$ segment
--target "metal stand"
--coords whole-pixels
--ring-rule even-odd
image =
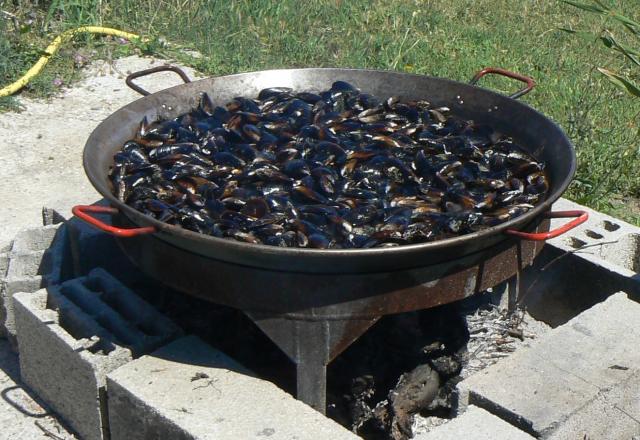
[[[345,320],[297,320],[256,314],[248,312],[247,314],[276,345],[296,364],[297,374],[297,398],[324,414],[326,410],[326,368],[329,363],[376,322],[380,318]]]

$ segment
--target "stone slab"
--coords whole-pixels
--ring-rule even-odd
[[[300,402],[271,383],[254,377],[242,366],[194,336],[188,336],[172,343],[151,354],[133,361],[107,375],[107,388],[112,440],[129,440],[159,438],[184,439],[265,439],[275,440],[286,439],[359,439],[354,434]]]
[[[485,440],[533,440],[533,437],[492,414],[476,406],[470,406],[464,414],[428,432],[415,436],[412,440],[458,440],[462,439]]]
[[[508,421],[523,430],[537,436],[547,436],[589,402],[594,401],[603,390],[619,385],[640,372],[640,329],[637,324],[640,319],[640,304],[629,299],[626,293],[619,292],[543,336],[534,346],[520,351],[458,384],[459,410],[463,411],[468,404],[479,406]]]

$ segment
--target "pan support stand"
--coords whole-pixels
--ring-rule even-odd
[[[322,414],[326,414],[326,370],[329,363],[357,339],[379,319],[379,317],[363,319],[322,319],[314,320],[292,319],[288,317],[259,314],[248,312],[246,313],[258,326],[296,365],[297,399],[309,405]]]

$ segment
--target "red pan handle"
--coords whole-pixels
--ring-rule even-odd
[[[530,233],[509,229],[505,231],[506,234],[518,237],[525,240],[534,241],[545,241],[556,237],[563,234],[588,220],[588,212],[580,210],[570,210],[568,211],[562,211],[548,212],[543,215],[547,218],[571,218],[575,217],[573,220],[551,231],[539,233]]]
[[[525,87],[524,87],[517,92],[509,96],[509,98],[516,99],[524,95],[529,92],[535,87],[536,83],[532,78],[513,72],[500,68],[487,67],[478,72],[470,81],[470,85],[475,85],[478,81],[481,78],[487,74],[496,74],[508,77],[526,83]]]
[[[116,214],[119,212],[116,208],[104,206],[86,205],[77,205],[72,208],[73,214],[82,220],[103,231],[112,235],[122,238],[127,238],[147,234],[155,233],[157,229],[153,226],[127,229],[118,228],[107,224],[99,220],[88,214],[89,213],[99,213]]]

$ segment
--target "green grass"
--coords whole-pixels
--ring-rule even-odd
[[[576,144],[579,160],[578,174],[567,195],[580,202],[639,223],[638,210],[623,207],[620,200],[640,198],[640,173],[635,171],[640,163],[637,102],[620,92],[594,70],[596,66],[626,69],[623,57],[607,51],[596,41],[586,41],[558,29],[567,27],[598,32],[610,24],[602,18],[552,0],[509,0],[389,1],[341,0],[304,2],[289,0],[272,1],[156,0],[54,0],[34,9],[28,1],[14,1],[12,11],[23,15],[33,8],[38,18],[30,31],[0,41],[0,80],[5,83],[18,77],[37,56],[37,49],[46,46],[47,35],[81,24],[101,24],[156,37],[200,51],[205,57],[195,60],[174,50],[154,48],[155,52],[187,62],[207,74],[214,75],[281,67],[315,66],[357,67],[395,70],[439,76],[465,81],[483,66],[499,66],[533,76],[539,87],[522,99],[559,123]],[[55,89],[50,83],[55,76],[69,83],[77,74],[77,67],[68,59],[88,45],[99,57],[110,51],[124,54],[127,50],[99,39],[88,38],[64,51],[26,93],[38,96],[49,96]],[[638,18],[640,13],[635,0],[608,1],[627,15]],[[518,86],[514,82],[498,79],[483,79],[483,85],[507,92]]]

